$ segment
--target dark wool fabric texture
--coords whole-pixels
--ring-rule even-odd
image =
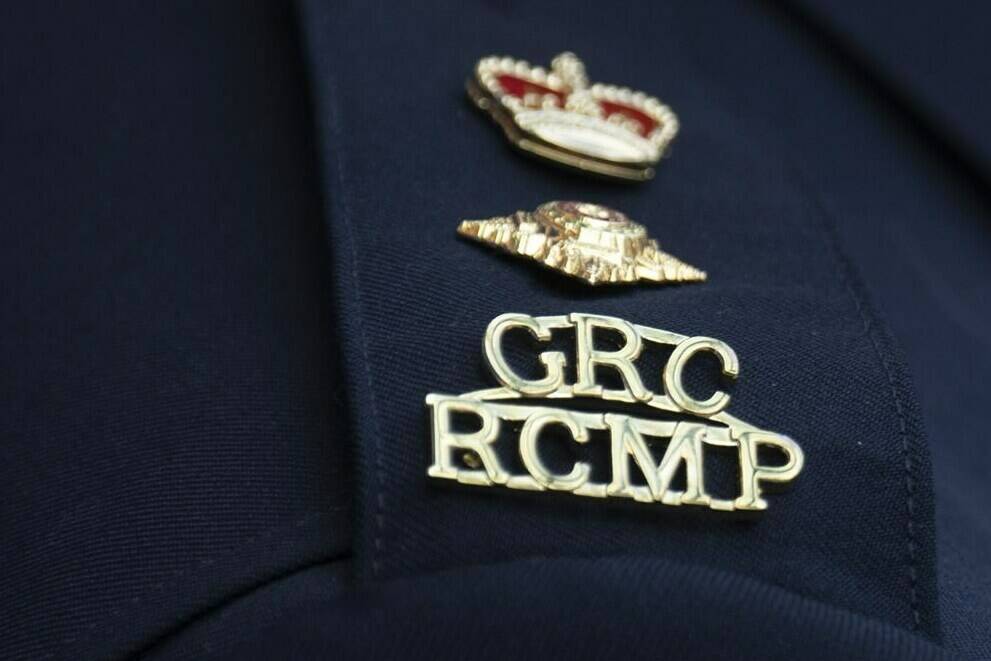
[[[708,156],[670,164],[647,189],[588,182],[518,158],[475,157],[483,140],[486,152],[506,153],[500,134],[464,102],[457,113],[439,113],[434,99],[472,54],[500,49],[526,55],[536,27],[555,12],[522,20],[492,11],[450,16],[438,5],[412,30],[385,30],[395,13],[327,12],[309,22],[318,114],[325,123],[332,248],[348,328],[344,336],[346,368],[357,388],[354,427],[359,464],[360,558],[371,576],[385,577],[535,555],[614,555],[641,549],[753,575],[806,595],[910,628],[937,631],[934,613],[931,483],[912,394],[833,242],[830,221],[797,171],[796,157],[763,122],[711,100],[733,89],[707,89],[705,77],[681,47],[673,15],[653,18],[664,37],[632,34],[628,48],[643,54],[642,61],[666,63],[652,78],[687,118],[678,150],[703,149]],[[757,523],[731,521],[696,511],[621,510],[595,501],[563,502],[511,500],[489,491],[451,494],[432,489],[424,479],[423,403],[403,393],[472,390],[490,384],[475,369],[486,322],[507,309],[536,314],[562,314],[574,309],[623,317],[645,325],[723,338],[741,355],[741,377],[734,390],[733,414],[799,438],[809,458],[806,473]],[[518,264],[451,236],[452,218],[503,213],[580,193],[645,219],[673,252],[710,270],[705,287],[636,288],[590,293],[583,286]],[[620,40],[627,21],[576,14],[560,31],[579,43]],[[605,80],[646,77],[649,66],[633,71],[617,51],[604,48],[587,56]],[[376,80],[410,80],[384,104]],[[432,62],[433,45],[443,33],[451,57]],[[382,33],[375,45],[354,36],[359,28]],[[375,50],[408,53],[402,60],[367,57]],[[416,147],[430,135],[430,149]]]
[[[303,2],[33,5],[0,9],[0,370],[0,659],[478,658],[921,659],[991,657],[991,448],[987,442],[991,250],[991,109],[980,7],[932,14],[924,3],[705,3]],[[794,437],[806,453],[805,469],[787,491],[768,493],[768,511],[745,518],[705,510],[440,485],[426,478],[430,455],[426,393],[460,393],[496,385],[484,367],[481,340],[488,321],[505,311],[548,316],[584,311],[729,343],[741,359],[729,411],[747,422]],[[679,114],[682,130],[653,182],[626,186],[559,170],[514,152],[496,126],[466,100],[462,85],[479,56],[502,53],[543,65],[564,49],[583,57],[591,79],[657,94]],[[666,250],[709,273],[705,285],[595,289],[456,237],[457,221],[528,210],[553,199],[583,199],[618,208],[646,225]],[[689,375],[699,393],[714,386],[710,364]],[[534,368],[531,345],[512,345],[513,363]],[[657,356],[643,359],[646,385],[660,387]]]

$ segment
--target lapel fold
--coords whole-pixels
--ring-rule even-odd
[[[699,68],[696,50],[722,48],[707,32],[710,10],[692,5],[638,4],[619,14],[603,7],[477,5],[332,3],[311,0],[300,3],[322,156],[329,246],[334,268],[340,334],[334,338],[346,368],[357,480],[356,563],[364,580],[387,579],[432,571],[539,556],[657,555],[736,572],[903,628],[936,634],[929,460],[909,385],[832,236],[830,224],[772,127],[728,101],[747,80],[720,80]],[[741,522],[697,512],[628,509],[595,499],[514,499],[488,490],[448,491],[429,484],[428,414],[423,402],[427,392],[466,392],[492,386],[482,367],[480,342],[488,321],[507,311],[549,316],[580,312],[609,315],[683,334],[721,337],[738,351],[744,375],[734,393],[735,415],[797,438],[807,454],[807,468],[794,487],[758,520]],[[542,62],[569,48],[580,53],[594,78],[655,92],[682,117],[682,132],[654,181],[642,186],[618,185],[560,171],[519,156],[464,97],[463,82],[477,58],[496,52]],[[641,287],[595,292],[488,252],[456,237],[458,221],[530,209],[552,199],[584,199],[623,210],[666,239],[666,248],[709,271],[707,284],[688,287]],[[729,6],[718,18],[752,31],[753,48],[786,49],[761,13]]]

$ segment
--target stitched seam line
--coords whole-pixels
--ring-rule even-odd
[[[912,448],[898,381],[881,345],[871,311],[855,287],[856,271],[842,249],[839,236],[832,223],[830,214],[813,187],[803,177],[794,161],[792,167],[803,188],[808,191],[811,199],[822,220],[823,228],[827,236],[831,251],[842,267],[843,278],[847,289],[861,318],[865,332],[871,341],[871,345],[890,385],[892,402],[898,421],[905,478],[906,506],[907,520],[906,524],[907,570],[910,592],[909,599],[912,616],[913,630],[918,630],[921,625],[918,590],[917,547],[915,529],[915,484],[914,469],[915,463],[912,459]]]
[[[915,531],[915,480],[913,474],[914,463],[911,454],[911,448],[902,400],[894,373],[880,346],[870,317],[864,308],[860,298],[848,283],[848,288],[863,321],[865,331],[870,338],[874,351],[884,370],[891,390],[892,400],[898,419],[905,475],[906,507],[907,518],[906,527],[908,562],[907,568],[910,586],[910,602],[913,620],[913,630],[917,630],[921,624],[917,584],[918,580]]]
[[[910,439],[903,398],[905,374],[889,362],[886,353],[890,353],[891,347],[885,345],[893,341],[884,329],[877,329],[880,317],[871,304],[868,291],[852,261],[845,254],[840,235],[829,209],[809,180],[805,178],[800,161],[788,157],[791,167],[819,213],[832,252],[843,268],[844,281],[864,324],[864,329],[871,341],[872,346],[891,388],[892,403],[898,419],[905,476],[906,512],[906,541],[908,558],[907,571],[909,581],[913,631],[921,627],[918,585],[915,488],[916,482],[915,470],[922,462],[913,460],[913,454],[918,455],[925,451]],[[823,25],[802,7],[791,4],[782,7],[785,17],[797,22],[803,30],[814,33],[816,39],[836,37],[828,27],[823,33]],[[881,86],[883,95],[891,96],[891,89],[873,72],[865,68],[856,53],[842,48],[837,63],[846,67],[853,66],[861,76],[866,74],[868,82],[875,87]],[[905,106],[895,93],[894,102],[904,110]],[[918,125],[917,117],[912,117],[913,123]],[[938,609],[933,622],[938,619]]]
[[[380,569],[379,554],[383,547],[385,497],[384,493],[385,481],[383,459],[382,434],[378,428],[379,420],[376,393],[371,372],[363,314],[362,297],[359,270],[359,257],[351,221],[351,212],[346,193],[345,163],[341,148],[331,148],[335,155],[339,205],[351,259],[350,269],[354,283],[357,331],[359,336],[358,341],[363,361],[362,366],[369,392],[372,431],[375,437],[374,446],[374,466],[375,480],[377,484],[374,509],[375,529],[371,554],[372,576],[378,576]],[[337,99],[337,79],[329,75],[327,82],[327,110],[332,134],[337,145],[343,144],[343,129]]]
[[[909,438],[909,433],[897,379],[893,369],[886,358],[872,320],[876,314],[860,294],[857,285],[861,285],[856,268],[846,256],[831,214],[819,195],[817,190],[805,176],[799,160],[792,158],[789,145],[779,143],[779,150],[799,188],[806,192],[818,216],[820,230],[825,236],[833,257],[838,262],[845,286],[864,325],[864,329],[870,339],[873,350],[890,385],[894,409],[897,415],[905,473],[906,505],[907,520],[906,527],[906,542],[908,561],[906,572],[909,580],[909,601],[914,631],[921,627],[918,589],[917,549],[915,515],[915,477],[913,473],[916,463],[912,460],[913,446]],[[773,128],[760,121],[766,133],[766,137],[778,142]],[[732,94],[732,105],[738,109],[747,107],[736,94]]]

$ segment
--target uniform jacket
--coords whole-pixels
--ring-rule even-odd
[[[478,2],[362,3],[307,0],[291,3],[25,3],[0,9],[0,657],[14,659],[477,658],[882,659],[991,657],[991,404],[986,376],[991,372],[991,63],[985,45],[989,13],[985,6],[915,2]],[[479,350],[487,322],[506,311],[545,316],[588,312],[729,342],[740,356],[742,375],[732,389],[734,412],[801,440],[807,463],[794,485],[757,518],[583,499],[440,487],[429,480],[427,392],[461,393],[491,386]],[[464,80],[479,57],[495,53],[544,62],[565,49],[581,54],[593,78],[655,92],[678,112],[682,130],[652,182],[622,185],[558,169],[518,154],[464,96]],[[708,270],[705,285],[594,289],[465,242],[454,231],[459,220],[505,214],[556,199],[584,199],[621,209],[650,227],[677,255]]]

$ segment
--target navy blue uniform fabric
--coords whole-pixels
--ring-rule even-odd
[[[916,9],[865,18],[844,4],[634,3],[617,7],[590,3],[332,3],[308,0],[298,6],[180,3],[152,10],[124,4],[4,7],[0,28],[0,207],[7,237],[0,244],[0,489],[0,658],[317,658],[353,656],[727,658],[926,658],[991,656],[991,452],[987,443],[991,251],[985,98],[967,91],[988,67],[975,44],[976,9],[941,13],[943,40],[923,40]],[[427,482],[425,394],[487,388],[479,347],[487,321],[507,310],[539,315],[586,311],[727,341],[741,357],[732,413],[795,437],[808,460],[797,483],[754,520],[565,498],[524,499],[494,490],[442,490]],[[679,113],[683,129],[655,181],[638,187],[612,184],[549,168],[511,151],[496,128],[465,101],[462,83],[478,56],[499,52],[543,63],[567,48],[585,58],[591,78],[655,92]],[[671,252],[710,272],[705,286],[593,291],[457,239],[455,223],[575,197],[615,206],[645,223]]]
[[[953,658],[928,641],[904,631],[739,575],[655,557],[622,556],[593,559],[568,558],[532,559],[446,571],[375,584],[356,592],[341,592],[339,575],[324,567],[271,586],[225,610],[223,616],[208,617],[149,655],[151,659],[244,658],[407,658],[538,659],[542,658],[635,659],[806,659],[828,661],[839,659],[940,659]],[[230,639],[231,620],[252,631],[245,641]]]
[[[4,235],[0,242],[0,486],[0,658],[108,658],[145,646],[209,605],[298,567],[347,555],[350,547],[350,491],[345,453],[348,434],[335,413],[343,385],[335,375],[334,330],[309,111],[292,13],[278,6],[204,5],[198,2],[159,8],[123,3],[100,6],[33,3],[0,8],[0,211]]]

